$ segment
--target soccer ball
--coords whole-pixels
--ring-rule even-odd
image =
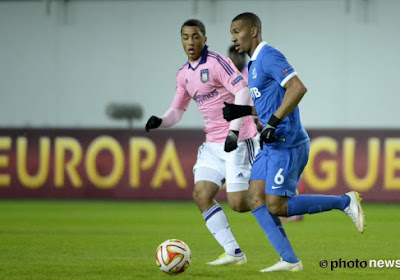
[[[185,271],[189,266],[191,262],[191,253],[190,249],[187,244],[180,240],[176,239],[169,239],[160,244],[157,249],[155,255],[156,263],[160,270],[166,273],[171,274],[179,274]]]

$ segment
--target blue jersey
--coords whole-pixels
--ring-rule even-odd
[[[283,54],[276,49],[268,45],[264,42],[261,42],[253,53],[249,63],[248,80],[249,87],[256,111],[261,122],[265,125],[281,104],[286,91],[284,85],[293,77],[297,75],[292,66],[287,61]],[[281,140],[267,146],[271,148],[289,148],[298,146],[303,143],[309,141],[309,137],[301,123],[298,106],[286,117],[278,125],[274,136]]]

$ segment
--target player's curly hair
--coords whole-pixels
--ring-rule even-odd
[[[251,26],[256,26],[259,31],[261,34],[261,21],[259,17],[253,13],[249,12],[245,12],[236,16],[232,21],[233,22],[238,20],[242,20],[243,21],[247,24]]]
[[[186,26],[194,26],[198,27],[201,33],[205,36],[206,34],[206,30],[204,25],[200,20],[194,19],[189,19],[182,24],[181,28],[181,32],[182,34],[183,27]]]

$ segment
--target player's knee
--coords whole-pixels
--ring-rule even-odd
[[[263,197],[264,196],[259,196],[252,194],[249,193],[248,200],[247,198],[249,208],[252,210],[253,210],[259,207],[266,202],[265,201]]]
[[[238,203],[232,203],[234,204],[230,204],[230,208],[233,210],[237,212],[245,212],[245,211],[242,206]]]
[[[229,205],[231,209],[237,212],[246,212],[250,210],[247,199],[248,195],[248,191],[246,190],[242,191],[232,192],[227,192],[227,197]]]
[[[274,215],[277,215],[279,211],[279,209],[278,205],[274,204],[267,204],[267,208],[270,213]]]
[[[199,188],[195,188],[193,191],[192,195],[193,199],[198,205],[211,202],[213,199],[213,198],[206,190]]]
[[[235,211],[238,212],[246,212],[250,210],[246,199],[241,199],[243,200],[239,200],[229,201],[230,208]]]
[[[283,205],[282,205],[278,203],[269,203],[268,205],[267,203],[267,208],[270,213],[277,216],[285,216],[286,213],[283,210]]]
[[[266,205],[269,212],[274,215],[279,216],[286,216],[287,198],[288,197],[273,195],[266,195]]]
[[[193,200],[197,203],[204,199],[204,196],[200,190],[198,190],[194,189],[192,194]]]

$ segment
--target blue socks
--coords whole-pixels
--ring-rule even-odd
[[[284,261],[291,263],[295,263],[299,261],[293,250],[282,225],[280,218],[270,213],[265,204],[252,211],[252,213],[259,224],[266,234],[270,242]],[[350,203],[350,197],[346,195],[298,195],[290,198],[287,201],[287,217],[297,215],[318,213],[335,209],[344,210]]]
[[[280,220],[277,216],[271,214],[267,209],[265,203],[263,205],[252,211],[259,224],[266,234],[270,242],[281,257],[285,261],[291,263],[295,263],[299,261],[293,250],[284,230],[282,224]]]
[[[328,211],[334,209],[343,210],[349,205],[350,201],[350,197],[346,195],[299,195],[291,197],[287,200],[287,215],[288,217],[296,215],[320,213],[321,212]]]

